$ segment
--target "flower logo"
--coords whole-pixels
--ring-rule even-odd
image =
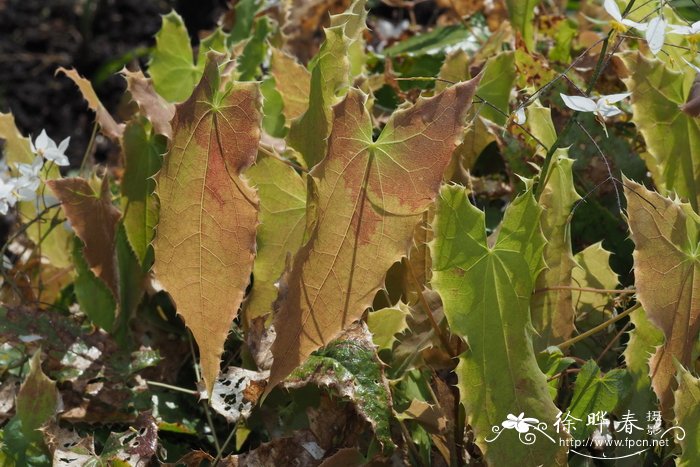
[[[534,418],[524,417],[524,411],[517,416],[512,414],[508,414],[505,421],[501,422],[504,429],[514,429],[521,433],[527,433],[531,427],[536,427],[540,420]]]

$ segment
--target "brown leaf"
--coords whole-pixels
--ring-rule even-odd
[[[345,99],[335,107],[333,129],[329,139],[327,156],[313,170],[316,223],[309,240],[296,254],[287,282],[288,291],[275,318],[277,338],[273,346],[274,359],[268,390],[280,382],[315,350],[327,344],[358,319],[371,304],[375,294],[383,285],[386,272],[392,264],[408,253],[416,224],[437,195],[444,170],[461,135],[465,117],[479,78],[450,87],[436,96],[394,113],[377,140],[373,141],[371,118],[365,106],[365,95],[352,88]]]
[[[635,244],[634,259],[635,283],[638,299],[651,322],[662,331],[665,337],[664,345],[658,347],[650,362],[652,385],[659,399],[665,417],[671,418],[673,407],[673,392],[676,381],[676,361],[687,368],[693,363],[693,350],[700,332],[700,260],[697,255],[697,247],[700,240],[700,218],[688,204],[674,201],[629,180],[625,180],[624,184],[627,201],[631,237]]]
[[[163,135],[170,139],[172,135],[171,121],[175,113],[175,106],[164,99],[156,92],[151,79],[146,77],[140,69],[134,72],[124,69],[122,73],[126,80],[127,84],[127,88],[133,99],[138,105],[141,111],[151,122],[156,133]]]
[[[256,83],[236,83],[222,89],[216,58],[211,54],[202,79],[188,100],[178,106],[173,121],[173,139],[158,177],[157,193],[160,200],[160,219],[154,243],[156,276],[175,302],[178,311],[191,331],[199,347],[202,371],[207,390],[210,394],[217,376],[224,343],[243,298],[253,265],[258,214],[258,198],[241,174],[254,161],[260,136],[261,100]]]
[[[289,466],[310,467],[319,465],[325,453],[314,436],[309,430],[294,432],[293,436],[283,438],[279,438],[264,444],[253,450],[239,455],[228,456],[222,460],[222,466],[245,466],[268,467]]]
[[[356,448],[352,447],[350,448],[344,448],[339,450],[334,454],[328,457],[321,463],[319,467],[358,467],[366,464],[363,454]]]
[[[85,100],[87,101],[89,108],[96,113],[96,120],[104,134],[111,139],[118,142],[122,135],[124,130],[124,124],[118,124],[102,104],[94,90],[89,80],[81,77],[75,69],[66,69],[60,66],[55,73],[61,72],[73,81],[78,87]]]
[[[236,367],[229,367],[225,373],[221,373],[217,379],[210,397],[210,406],[217,412],[226,418],[229,423],[235,423],[242,418],[247,419],[250,415],[254,406],[264,391],[269,372],[258,372]]]
[[[108,182],[105,178],[102,182],[101,194],[97,195],[86,179],[78,178],[67,178],[58,180],[47,180],[47,184],[61,203],[62,207],[76,234],[83,242],[85,246],[83,252],[86,260],[93,273],[103,281],[114,295],[115,299],[119,299],[118,284],[118,275],[115,257],[116,230],[117,224],[121,217],[120,211],[112,205]]]

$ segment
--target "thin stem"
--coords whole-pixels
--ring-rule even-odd
[[[217,453],[217,458],[220,458],[222,454],[222,450],[220,445],[218,439],[214,426],[213,420],[210,413],[208,405],[208,400],[203,400],[202,403],[204,409],[208,424],[212,433],[212,436]]]
[[[603,294],[633,294],[637,291],[633,289],[600,289],[584,287],[566,286],[551,286],[535,290],[534,293],[535,294],[545,293],[549,291],[562,290],[571,290],[576,291],[596,293]]]
[[[416,287],[416,291],[425,313],[435,333],[438,337],[445,349],[452,358],[456,357],[449,344],[449,340],[447,338],[442,332],[432,313],[432,311],[423,293],[421,284],[420,284],[410,263],[407,258],[404,258],[404,264],[408,271],[410,276]]]
[[[238,423],[236,423],[221,447],[221,453],[216,456],[212,463],[212,466],[216,466],[219,461],[221,458],[224,451],[232,439],[236,432],[238,428]]]
[[[641,303],[637,303],[616,316],[605,322],[593,328],[586,332],[564,342],[556,346],[561,350],[565,349],[593,335],[606,329],[607,327],[624,318],[634,311],[641,307]]]
[[[607,345],[596,359],[596,363],[599,363],[603,357],[613,346],[621,337],[631,326],[631,322],[627,322],[623,327]]]
[[[90,139],[86,148],[79,170],[79,174],[83,174],[83,172],[87,163],[88,158],[92,151],[96,137],[97,132],[99,124],[95,121],[93,128]]]
[[[146,384],[153,386],[159,387],[192,395],[199,395],[198,391],[184,388],[159,382],[155,381],[146,380]]]
[[[547,383],[548,382],[552,381],[566,374],[573,374],[577,373],[581,371],[579,368],[573,368],[571,369],[567,369],[559,373],[558,373],[547,379]]]

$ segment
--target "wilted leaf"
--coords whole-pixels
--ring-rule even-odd
[[[68,430],[55,426],[46,431],[45,437],[49,446],[53,452],[52,465],[56,467],[70,467],[79,465],[82,466],[89,465],[97,462],[98,457],[95,453],[94,441],[92,437],[81,438],[79,434],[72,430]]]
[[[543,253],[547,268],[538,275],[535,285],[536,293],[531,297],[531,309],[532,323],[536,332],[533,338],[535,351],[540,351],[569,339],[574,331],[574,311],[571,289],[565,288],[572,286],[572,271],[576,266],[571,249],[570,214],[573,206],[580,198],[574,187],[572,168],[574,160],[566,157],[565,152],[560,151],[555,154],[546,184],[539,201],[543,211],[540,222],[542,233],[547,241]],[[560,290],[555,287],[565,287]]]
[[[43,372],[41,368],[41,351],[37,350],[30,361],[30,370],[17,395],[17,415],[22,424],[22,430],[26,437],[32,440],[41,439],[41,435],[37,430],[54,416],[59,404],[59,396],[55,382],[49,379]]]
[[[161,166],[162,160],[162,155],[165,151],[165,141],[148,128],[147,123],[135,119],[127,124],[122,141],[122,149],[124,156],[125,169],[122,179],[121,189],[122,193],[122,209],[124,213],[124,225],[129,243],[133,249],[140,263],[147,269],[150,265],[146,264],[148,252],[155,233],[155,229],[158,221],[158,203],[154,194],[156,183],[154,178]]]
[[[334,110],[333,131],[329,139],[328,156],[312,171],[315,187],[316,223],[309,240],[296,254],[287,282],[288,289],[275,320],[278,335],[273,348],[274,362],[271,371],[270,388],[280,382],[315,350],[334,339],[369,307],[390,266],[408,252],[415,226],[437,193],[444,169],[463,129],[465,114],[479,80],[473,80],[452,87],[431,99],[421,100],[413,106],[393,114],[376,141],[372,138],[372,125],[362,92],[353,89]]]
[[[325,454],[325,450],[320,447],[313,433],[307,430],[293,432],[293,436],[278,438],[242,454],[232,455],[222,459],[221,466],[229,467],[248,466],[278,466],[297,465],[307,467],[313,467],[318,466]]]
[[[272,305],[277,297],[278,289],[275,284],[279,279],[284,270],[287,255],[294,255],[302,244],[305,229],[306,207],[306,182],[292,167],[277,159],[270,157],[259,157],[256,163],[246,172],[252,183],[257,188],[261,203],[260,224],[257,234],[257,255],[253,269],[254,283],[246,304],[246,320],[250,321],[255,318],[272,312]]]
[[[172,138],[172,128],[170,123],[175,113],[175,106],[164,99],[156,92],[151,79],[146,77],[140,70],[134,72],[124,69],[122,73],[127,83],[127,89],[133,100],[137,103],[142,114],[152,123],[155,133],[166,136],[168,138]]]
[[[283,110],[285,118],[290,121],[302,115],[307,109],[309,102],[309,94],[311,83],[311,74],[305,67],[300,64],[291,56],[276,48],[272,48],[271,53],[270,72],[274,79],[276,84],[276,88],[282,97],[284,105]]]
[[[577,376],[571,402],[568,409],[570,416],[580,420],[573,423],[570,432],[575,439],[583,440],[590,436],[596,428],[596,424],[589,424],[588,415],[600,413],[611,414],[619,404],[629,394],[631,380],[627,371],[616,369],[603,374],[595,361],[589,360],[581,369]]]
[[[66,69],[60,66],[55,73],[62,72],[77,85],[83,97],[87,102],[90,109],[96,113],[96,121],[100,126],[102,133],[111,139],[117,141],[121,138],[124,130],[124,125],[117,123],[100,101],[91,84],[88,80],[80,76],[75,69]]]
[[[429,432],[435,434],[444,433],[447,426],[447,419],[438,406],[432,405],[420,400],[414,399],[408,408],[396,416],[401,420],[414,420],[422,426]]]
[[[49,233],[43,223],[37,222],[27,227],[27,234],[35,244],[41,244],[41,254],[49,260],[51,264],[57,268],[68,268],[71,264],[70,245],[71,235],[67,230],[59,226],[54,228]],[[9,165],[13,176],[20,176],[15,167],[16,163],[31,164],[35,156],[31,150],[30,140],[20,134],[15,124],[13,115],[0,113],[0,139],[4,139],[4,146],[3,150],[5,162]],[[26,219],[34,219],[40,211],[45,210],[47,204],[43,197],[38,197],[38,208],[37,203],[29,201],[19,203],[19,210]],[[51,208],[43,215],[43,219],[63,218],[58,215],[60,207]],[[60,178],[60,173],[55,165],[54,167],[46,172],[46,178]],[[43,189],[44,184],[40,183],[39,192]]]
[[[680,439],[680,433],[674,433],[680,440],[679,442],[682,448],[682,454],[676,463],[676,467],[690,467],[698,465],[700,460],[700,380],[692,375],[690,371],[683,367],[679,367],[678,382],[678,389],[675,393],[675,403],[674,410],[676,414],[676,425],[685,429],[685,435],[684,439]]]
[[[326,154],[333,113],[332,108],[347,91],[351,77],[351,65],[349,57],[350,46],[360,38],[351,34],[358,33],[355,19],[361,19],[363,26],[366,15],[364,8],[365,0],[356,0],[351,12],[341,15],[339,19],[331,18],[332,27],[325,30],[326,38],[317,55],[310,65],[311,75],[308,108],[304,114],[292,122],[288,138],[288,144],[300,152],[309,168],[321,161]],[[361,8],[361,17],[357,18],[352,12],[356,9],[358,4]]]
[[[506,430],[495,442],[487,443],[484,439],[493,437],[492,426],[499,426],[508,414],[521,413],[547,421],[554,420],[558,412],[551,399],[545,376],[538,367],[532,345],[529,303],[534,284],[534,277],[541,269],[541,253],[544,243],[539,226],[540,210],[530,192],[516,199],[508,209],[494,246],[487,245],[484,213],[470,204],[465,189],[458,186],[446,186],[441,191],[434,225],[435,239],[431,245],[433,264],[433,286],[441,295],[447,319],[452,332],[466,339],[470,349],[462,354],[456,370],[461,401],[466,410],[467,422],[474,430],[477,444],[491,465],[540,465],[544,458],[552,464],[565,464],[566,449],[540,435],[530,447],[520,443],[514,430]],[[560,436],[550,426],[547,433],[554,441]]]
[[[534,11],[536,6],[540,0],[505,0],[507,7],[511,23],[516,31],[520,33],[527,48],[531,51],[535,50]]]
[[[368,330],[363,323],[359,323],[348,330],[337,340],[312,355],[285,380],[284,388],[298,388],[311,384],[332,388],[338,395],[352,401],[358,412],[372,427],[378,440],[385,446],[392,446],[389,423],[391,416],[391,396],[388,384],[383,373],[382,364],[378,358]]]
[[[236,367],[229,367],[225,373],[221,373],[217,379],[210,397],[210,402],[212,409],[224,416],[229,423],[235,423],[241,419],[247,419],[264,390],[268,376],[268,372],[258,372]]]
[[[222,91],[217,63],[212,59],[207,65],[203,78],[187,101],[178,107],[173,122],[173,139],[159,175],[157,191],[160,201],[160,219],[154,244],[156,257],[154,268],[157,277],[174,300],[178,311],[191,331],[199,347],[204,381],[210,394],[219,371],[219,361],[230,326],[242,301],[253,264],[258,206],[257,195],[240,175],[254,161],[260,136],[260,96],[256,85],[243,83],[230,84]]]
[[[674,191],[689,202],[697,212],[700,202],[700,144],[700,119],[691,117],[679,111],[679,106],[683,105],[693,83],[694,73],[679,73],[668,68],[659,60],[648,60],[641,54],[631,53],[623,56],[625,63],[632,74],[624,81],[632,95],[633,122],[644,137],[648,152],[641,154],[652,174],[657,187],[670,192]]]
[[[116,228],[121,215],[118,209],[112,205],[108,179],[103,179],[101,183],[102,188],[99,194],[95,193],[87,180],[80,178],[67,178],[58,180],[50,180],[46,183],[61,203],[62,207],[76,234],[84,242],[83,254],[92,272],[103,281],[110,290],[115,298],[119,297],[118,275],[115,257]]]
[[[675,378],[675,360],[686,366],[691,365],[693,348],[700,332],[700,258],[696,252],[700,239],[700,218],[688,204],[673,201],[628,180],[624,181],[631,237],[635,244],[634,259],[635,281],[637,296],[650,321],[662,331],[665,337],[665,344],[658,348],[650,362],[652,385],[661,403],[661,408],[665,415],[670,415],[673,405],[673,393]]]

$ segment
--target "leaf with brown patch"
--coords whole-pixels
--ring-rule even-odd
[[[624,180],[625,194],[628,204],[628,212],[631,237],[635,244],[634,261],[637,296],[651,322],[662,331],[665,337],[665,343],[657,349],[650,361],[652,385],[660,401],[662,412],[670,418],[673,408],[673,395],[676,373],[675,359],[687,368],[692,365],[693,348],[700,332],[700,258],[697,251],[700,240],[700,218],[689,205],[668,199],[629,180]]]
[[[127,83],[127,88],[132,98],[137,104],[140,110],[151,122],[156,133],[166,136],[168,138],[172,138],[172,128],[170,123],[175,113],[175,106],[168,102],[157,93],[154,87],[151,79],[146,77],[140,70],[134,72],[124,69],[122,73]]]
[[[316,222],[308,241],[296,255],[287,280],[287,291],[275,320],[277,338],[273,346],[274,359],[268,390],[281,381],[314,351],[330,342],[362,315],[371,304],[375,293],[383,284],[385,275],[390,266],[409,251],[415,226],[437,194],[444,170],[463,132],[465,116],[478,83],[476,79],[449,88],[433,98],[421,100],[412,107],[398,111],[390,119],[376,141],[372,137],[373,130],[370,115],[365,106],[366,96],[352,88],[345,99],[334,108],[333,129],[329,138],[327,157],[310,172],[316,186],[313,192]]]
[[[56,180],[48,180],[46,183],[61,203],[62,207],[76,234],[84,243],[83,255],[93,273],[105,283],[117,300],[119,295],[117,264],[115,258],[116,230],[117,224],[121,217],[120,211],[112,205],[108,181],[103,179],[100,194],[95,193],[87,180],[80,178],[67,178]]]
[[[158,178],[157,193],[160,199],[160,219],[154,243],[156,276],[174,300],[178,311],[191,331],[199,347],[203,378],[210,394],[219,371],[219,361],[230,326],[237,313],[248,284],[254,258],[256,229],[258,222],[258,197],[240,174],[254,162],[260,137],[261,101],[257,85],[253,83],[221,83],[217,62],[211,54],[202,79],[188,100],[178,106],[173,121],[173,138]]]

